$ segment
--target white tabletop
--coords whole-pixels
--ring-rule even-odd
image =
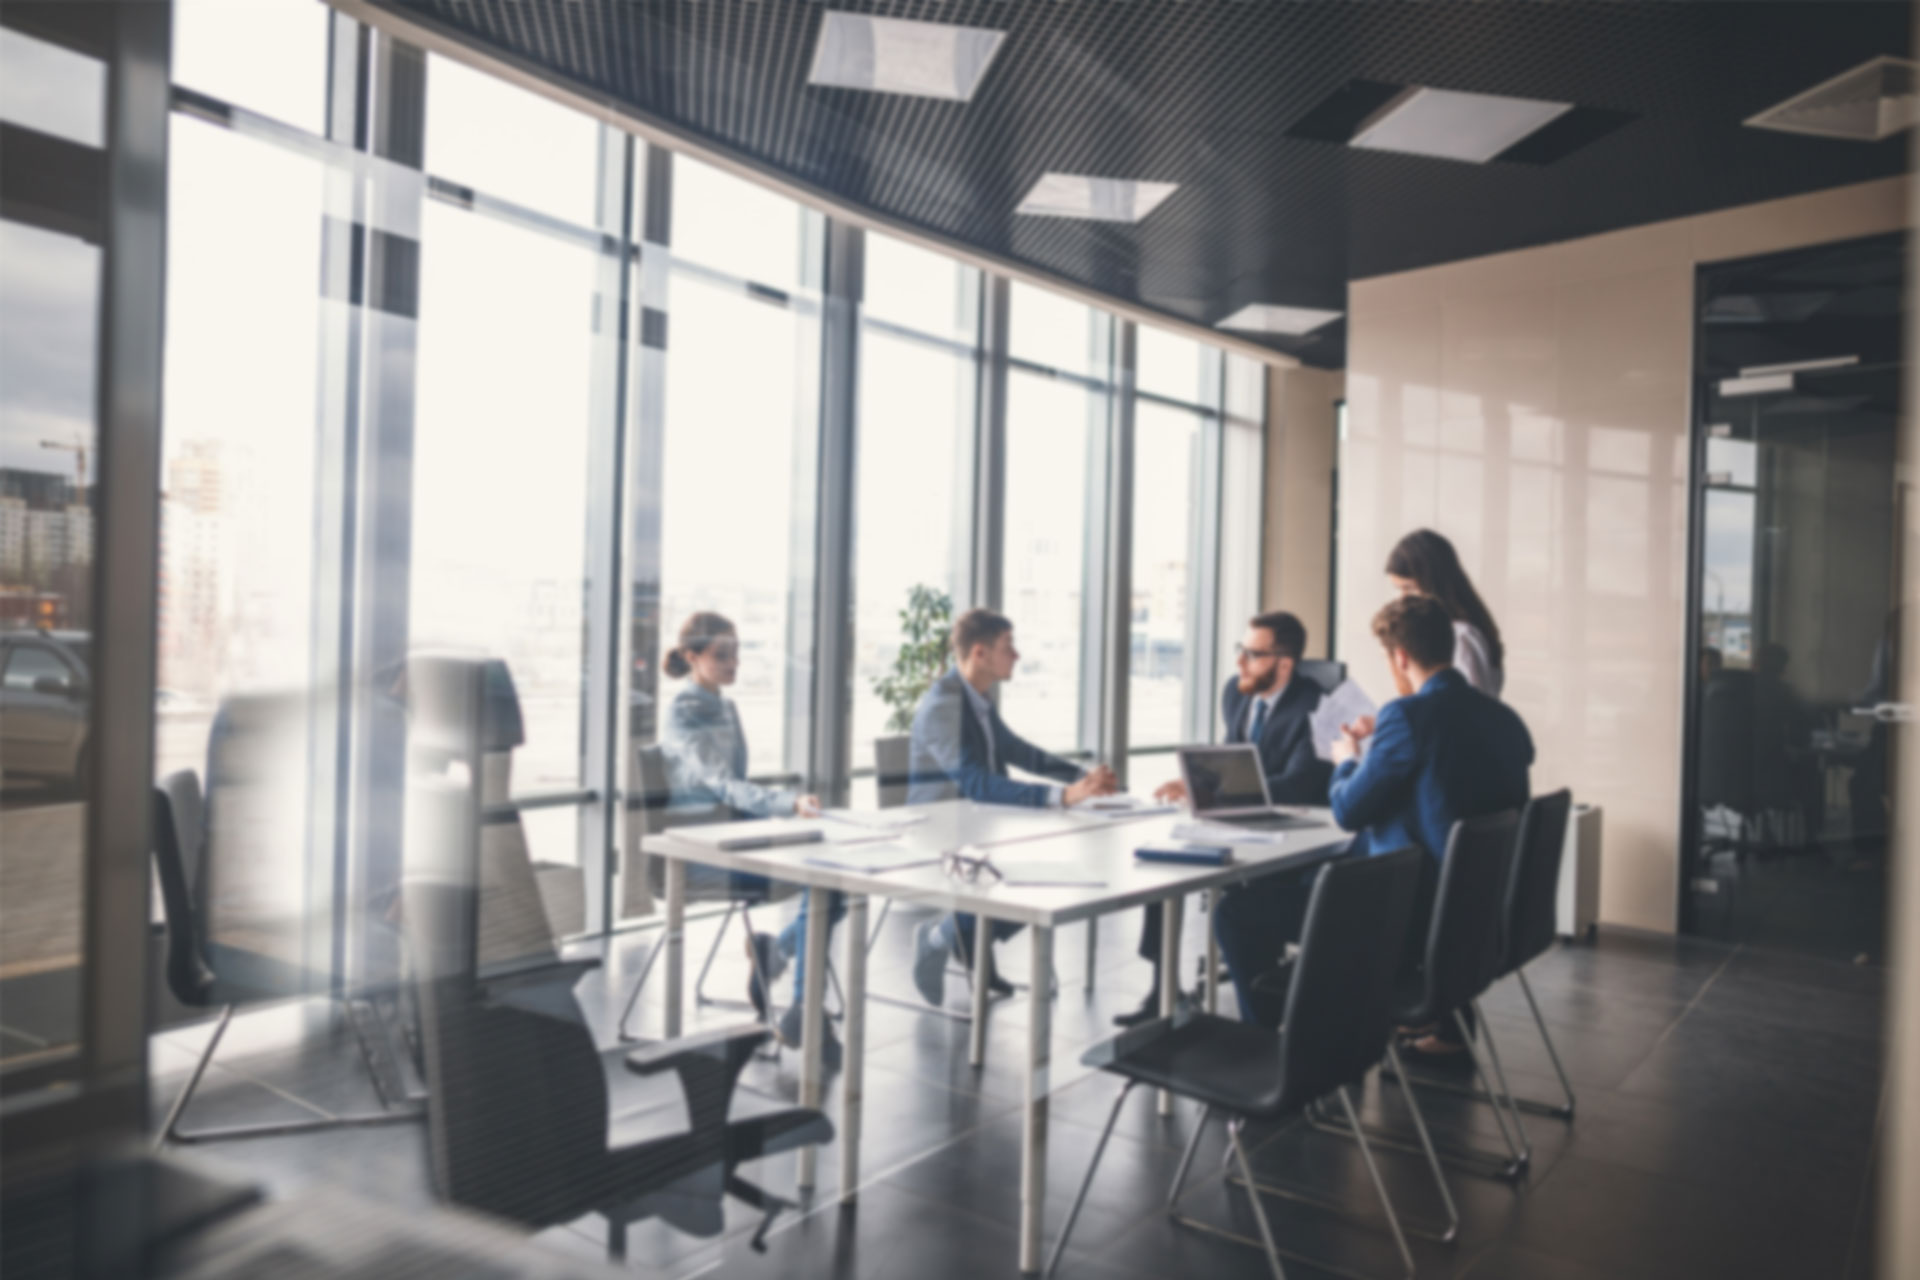
[[[1236,843],[1231,863],[1214,866],[1138,861],[1133,851],[1144,844],[1168,842],[1184,814],[1108,817],[1079,812],[993,805],[958,800],[880,811],[869,816],[876,820],[924,819],[894,831],[873,830],[823,819],[827,842],[730,853],[668,832],[646,837],[641,846],[647,853],[813,887],[906,900],[1031,925],[1053,926],[1327,860],[1344,848],[1352,836],[1335,826],[1327,809],[1302,810],[1316,825],[1286,832],[1280,841]],[[906,848],[926,854],[927,864],[880,872],[817,865],[808,859],[831,855],[835,848]],[[947,875],[939,864],[940,854],[966,848],[987,855],[1013,882],[997,882],[985,874],[972,884]],[[1099,884],[1047,887],[1018,883],[1058,867],[1063,874],[1097,877]]]

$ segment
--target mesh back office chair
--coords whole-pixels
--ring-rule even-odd
[[[415,881],[405,891],[427,1082],[429,1150],[437,1189],[449,1201],[540,1229],[598,1212],[608,1221],[608,1256],[624,1257],[628,1224],[654,1216],[694,1235],[713,1236],[723,1230],[723,1197],[739,1199],[765,1213],[753,1243],[759,1250],[776,1214],[792,1205],[738,1176],[740,1162],[832,1139],[832,1125],[817,1109],[782,1108],[734,1121],[727,1119],[739,1073],[769,1032],[757,1023],[712,1031],[637,1051],[597,1049],[568,984],[506,985],[476,977],[463,936],[478,916],[474,893],[461,885]],[[687,1118],[686,1129],[620,1145],[609,1141],[609,1074],[616,1054],[635,1075],[649,1076],[671,1068],[679,1077]]]
[[[705,995],[704,983],[736,914],[751,937],[753,930],[750,908],[791,897],[795,889],[790,885],[745,882],[727,872],[689,865],[686,887],[686,902],[727,902],[727,908],[695,982],[695,1000],[701,1004],[735,1004]],[[725,805],[673,804],[664,748],[656,745],[636,746],[636,772],[640,786],[640,825],[644,835],[653,835],[677,826],[731,821],[732,813]],[[645,983],[666,941],[663,936],[651,949],[622,1012],[619,1024],[620,1039],[632,1041],[639,1038],[627,1029]],[[643,870],[654,898],[664,898],[665,861],[640,854]],[[768,993],[768,1021],[772,1020],[771,986],[766,975],[758,972],[758,954],[750,949],[761,989]]]
[[[169,1142],[187,1143],[403,1122],[419,1118],[418,1110],[395,1109],[298,1121],[235,1125],[188,1131],[180,1123],[239,1005],[297,996],[303,992],[282,987],[264,989],[224,972],[223,953],[210,950],[196,892],[201,889],[208,847],[204,802],[197,774],[188,769],[167,776],[154,793],[154,860],[160,884],[167,937],[165,975],[169,990],[182,1005],[197,1009],[220,1008],[219,1018],[186,1083],[170,1107],[152,1145],[157,1150]],[[367,1063],[378,1087],[381,1076]]]
[[[1205,1108],[1181,1159],[1168,1198],[1168,1210],[1178,1223],[1263,1247],[1276,1280],[1286,1280],[1278,1249],[1257,1191],[1250,1194],[1260,1240],[1247,1239],[1181,1214],[1180,1194],[1205,1124],[1216,1110],[1227,1114],[1230,1149],[1246,1186],[1255,1185],[1241,1134],[1248,1119],[1283,1119],[1332,1094],[1340,1099],[1410,1277],[1414,1264],[1349,1095],[1381,1057],[1389,1040],[1395,980],[1407,939],[1426,854],[1409,850],[1369,858],[1332,861],[1318,872],[1308,907],[1281,1029],[1276,1033],[1259,1025],[1186,1010],[1123,1033],[1089,1050],[1082,1060],[1126,1079],[1049,1261],[1049,1277],[1058,1266],[1115,1122],[1131,1088],[1144,1084],[1199,1101]]]

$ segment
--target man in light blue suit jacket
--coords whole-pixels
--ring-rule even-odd
[[[1010,678],[1018,657],[1009,619],[986,609],[974,609],[963,615],[954,626],[955,667],[929,687],[916,712],[911,731],[908,802],[919,804],[962,797],[978,802],[1037,808],[1068,806],[1088,797],[1112,793],[1117,781],[1105,764],[1086,771],[1025,741],[1005,725],[989,695],[996,685]],[[945,955],[951,947],[971,967],[974,918],[961,913],[921,927],[916,936],[915,983],[925,998],[937,1006],[944,998]],[[1009,777],[1009,767],[1057,781],[1053,783],[1021,782]],[[1017,931],[1017,925],[999,921],[993,928],[996,940]],[[1000,992],[1012,989],[996,977],[988,956],[986,978]]]
[[[1429,597],[1407,596],[1388,604],[1374,617],[1373,632],[1385,648],[1399,697],[1385,706],[1376,719],[1348,725],[1334,751],[1336,765],[1329,797],[1335,818],[1343,828],[1357,831],[1349,857],[1419,847],[1430,856],[1409,947],[1423,940],[1449,832],[1457,820],[1523,807],[1529,798],[1529,770],[1535,751],[1524,722],[1504,704],[1472,688],[1452,665],[1455,632],[1445,608]],[[1215,927],[1240,999],[1243,1019],[1277,1023],[1278,1011],[1253,993],[1253,980],[1274,967],[1288,943],[1298,939],[1311,880],[1278,875],[1223,897],[1215,914]]]

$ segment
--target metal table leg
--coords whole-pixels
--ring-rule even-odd
[[[665,1038],[671,1040],[682,1035],[685,959],[686,863],[680,858],[668,858],[665,870],[666,914],[663,943],[667,950],[664,999]]]
[[[856,1202],[859,1174],[863,1091],[864,1035],[867,977],[867,929],[868,899],[864,896],[850,896],[843,934],[846,943],[844,1007],[843,1102],[839,1134],[840,1150],[840,1201],[849,1207]]]
[[[1021,1158],[1020,1266],[1022,1273],[1037,1274],[1042,1266],[1043,1211],[1045,1206],[1050,1076],[1051,1002],[1046,996],[1046,984],[1052,971],[1053,929],[1036,925],[1031,931],[1031,957],[1028,1052]]]
[[[1086,950],[1086,968],[1084,980],[1084,992],[1091,993],[1094,989],[1095,975],[1097,964],[1097,953],[1099,917],[1088,918],[1087,925]]]
[[[969,1056],[970,1065],[976,1068],[983,1066],[984,1060],[989,988],[988,975],[991,962],[991,938],[990,921],[985,914],[976,914],[972,977],[972,1014]],[[1044,1003],[1045,985],[1050,969],[1044,972],[1039,984],[1030,989],[1030,994],[1038,993]]]
[[[1213,923],[1220,898],[1220,889],[1214,888],[1207,891],[1206,965],[1204,980],[1204,996],[1206,1013],[1217,1014],[1218,1008],[1219,984],[1218,980],[1219,958],[1218,939],[1213,927]]]
[[[1181,932],[1184,919],[1184,896],[1176,895],[1163,901],[1160,908],[1162,914],[1161,927],[1160,1002],[1162,1016],[1170,1016],[1174,1013],[1180,989],[1179,966],[1181,951]],[[1158,1095],[1158,1114],[1170,1117],[1173,1113],[1173,1095],[1163,1088]]]
[[[808,916],[803,984],[802,1036],[800,1099],[802,1107],[818,1108],[822,1097],[822,1041],[829,916],[829,890],[808,887]],[[816,1183],[817,1147],[810,1144],[800,1147],[797,1185],[802,1192],[811,1191]]]

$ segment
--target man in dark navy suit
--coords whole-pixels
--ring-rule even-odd
[[[1025,741],[1005,725],[989,695],[996,685],[1010,678],[1020,656],[1013,642],[1013,624],[999,613],[974,608],[957,620],[952,633],[956,665],[930,687],[917,708],[911,731],[908,802],[918,804],[963,797],[980,802],[1036,808],[1062,807],[1116,790],[1116,777],[1104,763],[1086,771]],[[945,955],[952,948],[971,969],[975,921],[971,915],[956,914],[917,930],[914,980],[923,997],[936,1006],[944,999]],[[1012,989],[995,975],[989,955],[984,974],[995,991],[1004,994]],[[1009,767],[1057,782],[1025,783],[1009,777]],[[1019,926],[1003,921],[992,926],[995,940],[1014,934]]]
[[[1226,682],[1221,695],[1222,721],[1226,727],[1225,742],[1255,744],[1274,804],[1325,805],[1333,765],[1315,755],[1310,722],[1324,691],[1310,679],[1294,675],[1307,645],[1307,630],[1292,613],[1275,611],[1253,617],[1237,650],[1237,674]],[[1154,982],[1140,1008],[1115,1016],[1115,1025],[1132,1026],[1159,1015],[1161,920],[1159,907],[1147,908],[1138,953],[1154,966]],[[1187,799],[1185,784],[1177,779],[1160,787],[1155,797],[1166,804]]]
[[[1473,689],[1452,665],[1455,631],[1443,605],[1427,596],[1406,596],[1385,606],[1373,619],[1373,631],[1384,647],[1399,696],[1377,715],[1346,726],[1334,749],[1335,769],[1328,799],[1341,827],[1358,832],[1350,857],[1419,846],[1432,857],[1415,926],[1422,938],[1449,833],[1455,821],[1525,806],[1534,747],[1523,721],[1504,704]],[[1280,875],[1223,896],[1213,921],[1241,1003],[1243,1018],[1277,1025],[1280,1010],[1259,1002],[1252,989],[1254,979],[1273,968],[1301,930],[1310,882]]]

